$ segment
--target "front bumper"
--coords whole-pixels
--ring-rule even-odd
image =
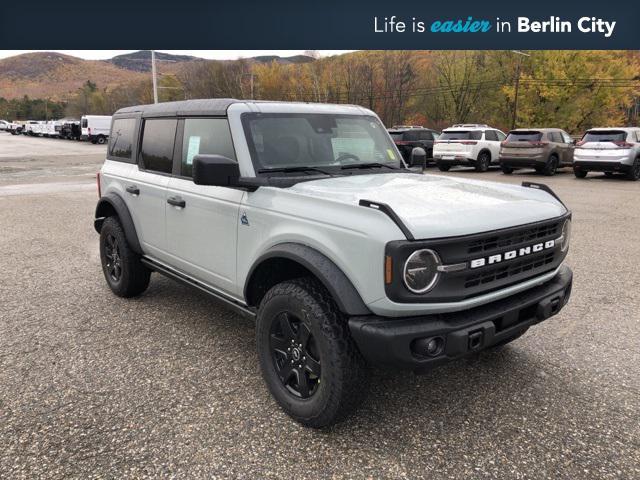
[[[558,313],[568,302],[571,292],[573,274],[570,268],[563,265],[553,279],[541,285],[504,299],[465,311],[416,317],[390,319],[376,316],[354,317],[349,319],[350,331],[361,353],[370,363],[421,372],[475,352],[481,351],[522,332],[531,326],[543,321]],[[431,358],[414,350],[416,340],[440,337],[444,343],[440,354]]]

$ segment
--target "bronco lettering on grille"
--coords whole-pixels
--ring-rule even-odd
[[[470,268],[472,269],[481,267],[486,265],[490,265],[525,256],[555,247],[556,240],[550,240],[545,242],[539,243],[497,254],[486,257],[475,259],[470,261]]]

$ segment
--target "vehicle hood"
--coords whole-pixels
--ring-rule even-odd
[[[484,232],[545,220],[563,215],[567,211],[559,201],[545,191],[513,185],[464,179],[448,176],[395,173],[381,174],[357,175],[302,182],[290,187],[291,192],[358,206],[360,199],[387,204],[394,210],[416,239],[428,239]]]

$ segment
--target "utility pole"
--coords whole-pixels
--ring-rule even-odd
[[[155,55],[155,51],[151,49],[152,76],[153,90],[154,99],[154,103],[157,104],[158,102],[158,96],[157,77],[156,66]]]
[[[512,50],[513,53],[520,55],[516,67],[515,87],[514,102],[512,122],[511,129],[515,129],[516,127],[517,116],[518,100],[519,89],[520,77],[521,70],[522,56],[530,57],[532,55],[516,50]]]
[[[256,75],[253,73],[241,73],[242,77],[243,77],[247,76],[250,77],[250,95],[251,99],[255,99],[254,86],[254,79]]]

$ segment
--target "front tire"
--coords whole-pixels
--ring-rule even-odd
[[[267,292],[260,304],[257,320],[257,350],[263,378],[269,390],[282,409],[295,420],[308,427],[319,428],[328,427],[343,419],[359,405],[365,393],[366,379],[366,366],[350,334],[346,320],[324,287],[312,278],[302,278],[277,284]]]
[[[514,172],[514,168],[505,165],[501,165],[501,169],[503,173],[508,175],[513,173]]]
[[[546,176],[552,176],[556,173],[558,166],[558,157],[554,155],[551,155],[547,161],[542,171],[542,173]]]
[[[128,243],[123,229],[117,217],[108,217],[104,221],[100,231],[100,254],[103,272],[110,289],[118,296],[127,298],[139,295],[147,289],[150,279],[150,271],[140,262],[140,256],[131,249]]]
[[[443,172],[447,172],[449,171],[451,167],[450,165],[438,164],[438,169]]]

